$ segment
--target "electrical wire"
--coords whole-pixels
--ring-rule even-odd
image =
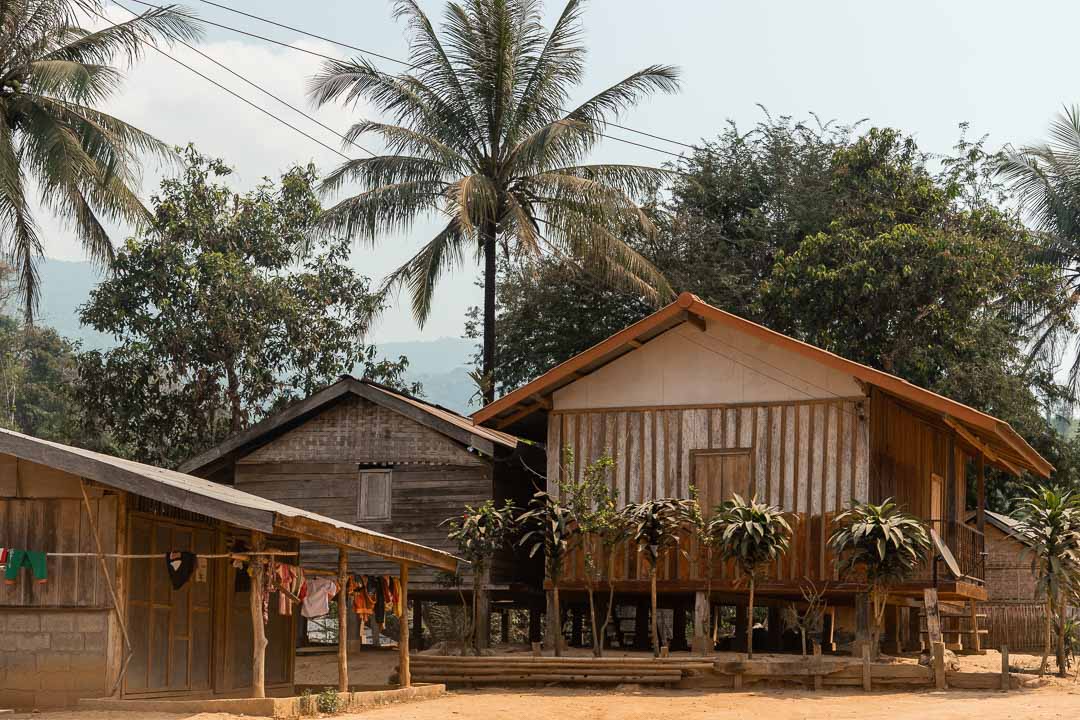
[[[279,40],[206,19],[173,8],[173,12],[192,21],[232,32],[283,47],[288,49],[335,62],[340,62],[342,59],[289,44]],[[589,130],[594,134],[603,138],[682,159],[682,154],[608,134],[598,130]],[[390,61],[402,64],[409,68],[416,67],[403,61],[371,51],[361,49],[331,40],[288,26],[281,25],[296,32]],[[613,122],[607,122],[606,124],[640,134],[694,148],[694,146],[629,128]],[[157,9],[164,9],[164,6],[142,0],[130,0],[142,6]],[[281,24],[251,15],[249,16],[277,25]],[[380,74],[389,76],[389,73],[377,70]]]

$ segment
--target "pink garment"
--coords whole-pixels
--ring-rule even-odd
[[[306,582],[307,594],[302,603],[301,614],[307,618],[320,617],[329,613],[329,600],[337,595],[339,589],[335,580],[325,577],[313,577]]]

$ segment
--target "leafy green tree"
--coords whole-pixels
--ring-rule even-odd
[[[1018,499],[1014,515],[1018,521],[1017,530],[1029,539],[1032,571],[1037,580],[1036,590],[1046,598],[1046,612],[1043,654],[1039,674],[1047,673],[1051,648],[1053,622],[1056,615],[1059,624],[1057,661],[1059,675],[1065,676],[1067,655],[1065,625],[1067,619],[1066,610],[1070,598],[1074,597],[1080,584],[1080,497],[1075,492],[1056,487],[1040,487],[1028,486],[1023,496]]]
[[[445,521],[449,526],[448,538],[456,543],[460,556],[471,563],[472,579],[472,619],[466,636],[471,638],[473,650],[478,656],[481,649],[477,630],[480,625],[480,598],[493,560],[497,553],[510,545],[515,528],[514,506],[508,499],[503,506],[497,506],[493,500],[488,500],[475,508],[467,505],[461,518],[451,518]]]
[[[137,17],[93,32],[79,26],[79,14],[98,15],[104,4],[96,0],[7,0],[0,4],[0,250],[13,259],[18,275],[24,313],[32,319],[39,293],[37,266],[44,249],[31,209],[31,194],[35,188],[43,205],[69,223],[91,259],[107,265],[115,252],[103,223],[110,221],[144,222],[149,215],[137,196],[138,159],[141,154],[169,157],[168,148],[150,135],[97,108],[113,95],[124,74],[113,62],[133,63],[154,41],[192,40],[199,34],[192,22],[171,6],[152,9]]]
[[[657,571],[660,560],[670,551],[678,552],[680,535],[683,529],[684,511],[681,501],[675,499],[663,498],[625,506],[623,512],[630,529],[630,537],[633,545],[639,553],[644,553],[649,567],[651,614],[651,637],[654,656],[659,656],[660,648],[657,611]]]
[[[185,150],[186,168],[182,177],[165,180],[153,201],[155,212],[150,228],[129,240],[114,260],[113,273],[94,290],[79,314],[82,322],[117,339],[114,350],[85,352],[80,359],[79,397],[89,413],[136,459],[171,467],[247,426],[296,397],[307,395],[360,364],[366,376],[400,386],[405,362],[377,361],[374,348],[362,342],[371,316],[381,309],[381,299],[369,291],[368,281],[348,266],[349,244],[341,239],[310,243],[307,234],[320,210],[312,167],[297,167],[287,171],[276,185],[268,180],[241,196],[220,181],[231,172],[221,161],[203,157],[190,147]]]
[[[1011,183],[1027,217],[1043,234],[1039,236],[1043,253],[1040,259],[1053,265],[1061,272],[1064,284],[1060,297],[1071,313],[1065,318],[1053,312],[1033,317],[1033,351],[1055,362],[1072,348],[1080,283],[1080,158],[1080,106],[1071,106],[1055,117],[1050,125],[1048,142],[1019,148],[1007,147],[997,166],[1002,176]],[[1080,350],[1077,350],[1069,366],[1069,385],[1074,397],[1080,387]]]
[[[589,601],[590,623],[594,655],[602,658],[604,634],[612,612],[614,585],[613,581],[615,548],[626,537],[627,523],[618,508],[618,494],[612,486],[611,477],[616,462],[608,455],[604,455],[586,465],[579,480],[564,481],[560,487],[560,495],[570,510],[577,537],[577,543],[583,551],[586,589]],[[595,600],[595,589],[607,579],[609,592],[604,619],[598,623]],[[569,447],[564,452],[564,466],[573,467],[573,454]]]
[[[655,300],[671,297],[670,287],[661,275],[626,242],[628,238],[654,236],[657,228],[634,199],[659,184],[664,173],[656,168],[623,164],[582,164],[611,119],[655,92],[673,92],[679,87],[675,68],[655,64],[633,74],[569,110],[563,110],[571,91],[583,81],[586,50],[581,41],[581,0],[569,0],[549,34],[544,30],[540,0],[477,0],[448,3],[441,36],[414,0],[397,0],[394,15],[407,21],[411,34],[411,65],[405,74],[391,76],[364,60],[329,61],[311,82],[311,98],[316,105],[365,100],[392,119],[390,124],[363,119],[346,133],[351,141],[373,134],[387,144],[389,155],[347,161],[325,178],[323,188],[334,192],[347,183],[358,183],[363,191],[327,209],[321,224],[326,230],[374,240],[378,234],[408,229],[417,216],[441,212],[448,218],[445,226],[416,255],[388,278],[387,287],[408,287],[419,323],[428,317],[439,277],[463,263],[467,252],[484,261],[483,374],[496,382],[496,254],[536,257],[546,250],[588,264],[593,272]],[[494,400],[494,386],[489,382],[484,400]]]
[[[874,657],[878,655],[886,605],[891,587],[906,581],[918,566],[925,561],[931,548],[930,536],[926,527],[918,518],[903,512],[890,498],[879,504],[853,502],[850,508],[836,517],[834,521],[835,527],[828,541],[837,558],[837,565],[845,577],[857,576],[867,583],[872,612],[871,651]]]
[[[552,583],[552,607],[547,619],[550,633],[554,639],[554,653],[557,658],[561,656],[563,643],[560,598],[560,584],[564,570],[564,565],[576,532],[570,508],[559,499],[545,491],[538,491],[531,500],[529,509],[517,518],[517,523],[525,530],[518,544],[529,549],[529,558],[533,557],[539,552],[543,553],[546,577]]]
[[[755,585],[768,566],[786,553],[790,545],[791,529],[780,508],[763,503],[759,503],[756,498],[744,499],[736,493],[730,500],[724,502],[718,511],[715,522],[719,529],[718,549],[723,559],[733,561],[746,578],[749,590],[748,605],[747,640],[746,644],[748,659],[753,657],[753,620]]]

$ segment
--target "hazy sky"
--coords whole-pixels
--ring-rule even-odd
[[[957,140],[959,122],[970,121],[973,135],[989,133],[991,146],[1039,140],[1054,112],[1080,99],[1074,72],[1073,36],[1080,23],[1080,3],[1016,2],[844,2],[840,0],[745,2],[694,0],[592,0],[583,14],[589,57],[587,81],[578,94],[578,100],[648,64],[669,63],[682,67],[683,91],[677,96],[659,96],[622,119],[620,123],[688,142],[714,136],[729,118],[747,129],[762,116],[761,104],[774,115],[819,116],[848,123],[865,117],[875,125],[892,125],[915,135],[924,151],[944,152]],[[172,143],[195,142],[204,153],[222,157],[235,167],[238,186],[246,187],[295,163],[314,162],[327,169],[341,159],[153,52],[148,54],[107,109]],[[391,18],[391,2],[380,0],[220,0],[227,5],[397,58],[407,58],[405,29]],[[212,28],[200,49],[286,99],[308,109],[304,94],[306,79],[318,68],[318,58]],[[480,300],[473,271],[444,281],[431,320],[422,330],[412,321],[405,296],[377,329],[374,340],[400,340],[461,334],[465,309]],[[376,248],[357,246],[352,263],[375,281],[412,255],[433,226],[422,222],[410,236],[384,238]],[[196,0],[181,0],[201,17],[257,32],[294,45],[339,57],[348,51],[221,10]],[[338,148],[339,140],[181,47],[171,53],[250,99]],[[607,140],[594,159],[656,164],[672,157]],[[49,256],[81,259],[80,249],[42,213]],[[323,122],[342,131],[366,109],[337,107],[317,113]],[[160,172],[151,166],[144,181],[144,196],[151,194]],[[444,2],[421,0],[421,5],[438,21]],[[680,147],[612,131],[617,134],[677,151]],[[548,17],[557,15],[563,5],[549,3]],[[110,16],[123,19],[125,11],[110,5]],[[389,71],[397,66],[375,60]]]

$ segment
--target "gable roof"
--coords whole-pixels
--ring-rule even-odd
[[[1020,526],[1018,521],[1010,516],[985,509],[985,520],[990,524],[1008,536],[1026,545],[1031,546],[1033,542],[1031,538],[1021,530]],[[974,525],[977,515],[976,511],[969,511],[965,522],[970,525]]]
[[[706,322],[721,324],[852,376],[863,383],[873,385],[894,396],[938,414],[970,445],[983,451],[990,462],[1017,474],[1022,468],[1047,478],[1054,468],[1004,421],[894,376],[769,329],[710,305],[691,293],[682,293],[677,300],[589,349],[558,365],[526,385],[496,400],[473,414],[475,423],[501,428],[510,427],[535,412],[551,409],[551,395],[557,390],[639,348],[645,343],[683,323],[690,322],[704,328]]]
[[[31,462],[51,467],[112,488],[129,492],[247,529],[272,534],[286,535],[368,553],[390,560],[416,563],[451,571],[456,568],[457,560],[448,553],[250,494],[234,488],[191,475],[46,440],[0,428],[0,452]]]
[[[471,419],[439,406],[425,402],[373,382],[344,375],[337,382],[291,405],[245,430],[230,437],[218,445],[184,462],[179,468],[181,472],[196,472],[218,462],[255,449],[301,423],[341,397],[352,395],[361,397],[405,416],[464,445],[469,446],[488,456],[493,456],[497,446],[513,449],[517,444],[517,438],[506,433],[476,425]]]

